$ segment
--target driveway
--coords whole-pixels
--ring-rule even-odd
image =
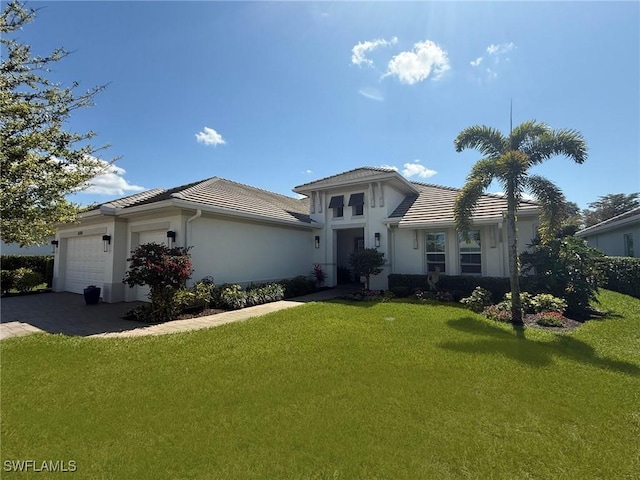
[[[314,301],[320,301],[337,297],[353,291],[353,288],[335,288],[304,296],[213,315],[156,324],[147,324],[142,322],[126,320],[121,318],[127,311],[144,302],[100,303],[96,305],[86,305],[83,295],[63,292],[57,293],[48,293],[2,298],[0,320],[0,339],[42,332],[75,336],[117,337],[165,334],[211,327],[243,320]]]

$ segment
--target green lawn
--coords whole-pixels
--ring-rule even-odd
[[[531,330],[519,336],[507,326],[490,322],[457,306],[434,306],[396,302],[384,304],[314,303],[238,324],[175,335],[112,340],[62,337],[44,334],[11,339],[1,342],[2,478],[24,478],[23,474],[5,473],[5,460],[75,460],[78,471],[59,475],[68,478],[143,479],[212,478],[415,479],[419,478],[540,479],[625,479],[640,478],[640,300],[603,291],[602,307],[615,310],[606,320],[588,322],[570,335]],[[31,478],[49,478],[33,472]]]

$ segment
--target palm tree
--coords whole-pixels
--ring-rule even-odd
[[[562,211],[565,201],[564,196],[559,188],[546,178],[529,174],[529,169],[557,155],[563,155],[580,164],[587,159],[587,144],[579,132],[567,129],[553,130],[546,124],[534,121],[527,121],[516,127],[506,136],[496,129],[482,125],[473,126],[465,129],[456,137],[454,143],[457,153],[469,148],[477,150],[485,156],[475,164],[456,200],[454,214],[457,229],[466,239],[472,223],[472,216],[478,201],[495,179],[500,184],[507,198],[507,241],[509,257],[510,283],[512,295],[512,317],[514,325],[523,325],[520,298],[519,271],[516,220],[518,206],[523,194],[528,191],[540,203],[540,236],[542,241],[550,239],[560,226],[562,219]]]

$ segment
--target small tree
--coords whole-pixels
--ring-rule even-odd
[[[349,263],[356,273],[366,277],[366,289],[369,290],[370,282],[370,275],[376,275],[382,272],[382,267],[385,263],[384,254],[376,249],[374,248],[368,248],[357,252],[352,253],[350,256]]]
[[[150,289],[149,299],[151,300],[151,307],[148,316],[153,321],[165,321],[173,319],[178,312],[179,306],[175,299],[175,294],[186,282],[193,271],[188,248],[178,247],[171,248],[157,243],[149,243],[138,246],[132,253],[131,257],[126,260],[131,263],[122,282],[130,287],[148,285]]]

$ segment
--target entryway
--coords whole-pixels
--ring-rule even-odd
[[[365,249],[364,232],[364,228],[348,228],[346,229],[340,229],[336,230],[336,253],[337,275],[337,285],[343,285],[360,284],[360,278],[351,268],[349,264],[349,258],[352,253]]]

